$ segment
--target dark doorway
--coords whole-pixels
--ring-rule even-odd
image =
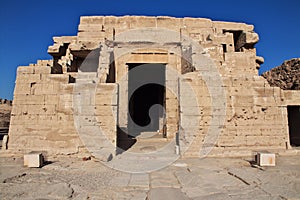
[[[289,133],[290,145],[293,146],[300,146],[300,106],[289,106],[287,107],[288,111],[288,115]]]
[[[157,131],[161,129],[163,125],[161,123],[164,117],[165,99],[165,65],[161,64],[129,64],[128,89],[128,130],[130,135],[134,137],[138,135],[142,132],[152,132]]]

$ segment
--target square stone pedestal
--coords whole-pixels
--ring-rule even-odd
[[[275,155],[274,153],[264,152],[258,152],[257,155],[256,159],[257,163],[257,165],[262,166],[275,166]]]
[[[30,154],[25,154],[24,157],[24,166],[30,167],[33,168],[37,168],[42,167],[43,163],[43,157],[41,153],[28,153]]]

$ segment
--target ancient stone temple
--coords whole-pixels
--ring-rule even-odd
[[[215,155],[248,155],[257,150],[287,150],[299,145],[300,130],[297,124],[299,120],[300,92],[270,86],[266,79],[258,75],[258,70],[264,61],[262,57],[257,56],[255,46],[259,39],[258,34],[254,32],[254,26],[242,23],[221,22],[200,18],[185,18],[130,16],[117,17],[109,16],[80,17],[80,22],[77,36],[53,37],[54,44],[48,48],[48,53],[53,56],[53,60],[38,60],[36,64],[18,67],[9,134],[8,150],[19,152],[42,151],[52,154],[73,154],[83,152],[95,154],[100,151],[108,152],[114,157],[122,151],[129,151],[136,146],[145,151],[154,151],[170,143],[175,154],[179,152],[184,156]]]

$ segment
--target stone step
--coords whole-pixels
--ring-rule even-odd
[[[157,132],[142,132],[139,136],[134,139],[136,139],[136,143],[127,151],[132,152],[138,153],[147,152],[152,152],[157,151],[163,148],[169,144],[171,140],[167,139],[168,138],[163,138],[162,134],[158,134]]]
[[[166,138],[164,138],[162,134],[157,132],[141,132],[142,133],[135,137],[137,140],[138,141],[146,140],[149,141],[153,141],[151,140],[158,141],[164,141],[168,139]]]

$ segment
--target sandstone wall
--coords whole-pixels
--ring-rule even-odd
[[[32,151],[44,151],[55,154],[68,154],[78,152],[82,145],[75,130],[74,125],[72,106],[73,96],[73,90],[74,84],[69,83],[69,74],[51,74],[51,69],[52,61],[39,61],[38,63],[30,66],[19,67],[17,71],[17,76],[14,94],[14,99],[10,125],[9,140],[9,149],[15,151],[27,152]]]
[[[256,55],[254,46],[258,41],[258,36],[254,31],[254,26],[241,23],[218,22],[200,18],[185,18],[130,16],[119,17],[105,16],[81,17],[77,36],[54,37],[54,44],[48,48],[48,52],[53,56],[53,61],[40,61],[34,65],[18,68],[10,130],[9,149],[22,151],[43,150],[53,153],[75,153],[82,149],[83,145],[75,129],[74,118],[78,112],[74,107],[79,102],[95,115],[86,115],[83,120],[91,129],[85,131],[88,135],[94,127],[100,125],[107,134],[110,142],[115,145],[116,141],[116,126],[122,123],[127,124],[126,112],[119,108],[127,104],[119,97],[126,96],[128,91],[122,85],[126,84],[127,79],[122,80],[122,75],[126,74],[126,63],[134,62],[155,63],[160,62],[172,67],[181,76],[167,78],[167,83],[175,93],[169,95],[167,99],[167,125],[170,132],[180,131],[193,138],[191,146],[185,155],[190,156],[197,156],[203,144],[213,147],[212,155],[228,155],[232,153],[249,154],[254,150],[263,149],[284,149],[289,148],[289,138],[286,106],[291,104],[300,105],[299,92],[284,92],[278,87],[271,86],[264,78],[258,75],[258,70],[264,59]],[[81,69],[82,64],[89,65],[86,70]],[[83,89],[74,91],[75,84]],[[137,47],[143,47],[143,51],[136,51]],[[103,88],[99,92],[91,88]],[[212,130],[212,137],[208,138],[208,133]],[[84,142],[86,146],[96,144]],[[194,48],[194,41],[200,48]],[[119,57],[125,48],[126,53]],[[130,34],[121,34],[131,30]],[[99,149],[102,139],[98,138],[100,142]]]

